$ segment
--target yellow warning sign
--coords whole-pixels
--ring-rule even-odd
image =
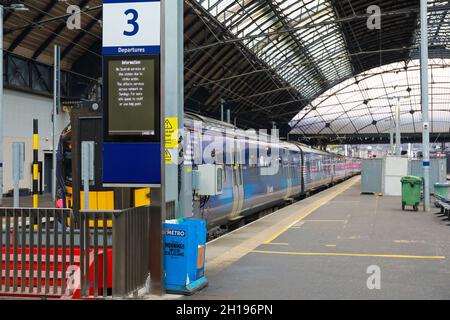
[[[178,147],[178,118],[166,118],[165,121],[165,145],[167,149],[179,148]]]
[[[165,163],[168,164],[172,164],[172,161],[173,163],[171,152],[170,154],[169,150],[166,149],[165,152]]]

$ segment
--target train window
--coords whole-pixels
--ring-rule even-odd
[[[223,189],[223,175],[224,171],[223,168],[219,167],[218,169],[217,167],[217,181],[216,192],[218,193],[222,193]]]

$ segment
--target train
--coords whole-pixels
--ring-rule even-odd
[[[361,172],[361,160],[357,158],[347,157],[315,149],[300,143],[277,140],[276,144],[270,141],[270,137],[263,133],[244,131],[230,124],[192,113],[186,112],[184,122],[183,165],[192,175],[192,198],[189,193],[189,210],[192,210],[192,216],[206,221],[208,230],[212,232],[240,222],[249,217],[306,195],[315,190],[336,184]],[[70,127],[65,129],[61,137],[57,165],[59,192],[64,198],[64,206],[71,207],[70,188],[71,178]],[[114,210],[114,190],[103,188],[100,183],[93,188],[98,198],[107,197],[103,202],[97,201],[93,210]],[[135,202],[135,206],[148,205],[143,195],[152,194],[150,189],[136,189],[134,193],[140,194],[141,201]],[[205,192],[203,182],[214,190]],[[95,171],[102,169],[96,166]]]
[[[220,194],[213,196],[196,196],[194,191],[194,203],[199,201],[200,205],[194,206],[194,217],[206,220],[209,230],[235,223],[255,214],[307,195],[313,191],[328,187],[361,173],[361,159],[343,156],[318,150],[297,142],[278,141],[275,146],[278,150],[278,159],[273,159],[272,155],[268,156],[274,146],[270,141],[270,137],[261,138],[261,133],[249,134],[230,124],[206,117],[186,112],[185,119],[186,138],[191,140],[186,143],[187,147],[185,151],[185,166],[196,167],[195,163],[199,164],[199,150],[206,150],[213,139],[209,136],[218,136],[223,139],[218,139],[231,161],[219,156],[211,157],[217,159],[214,163],[218,168],[222,176],[217,179],[223,183]],[[198,126],[201,128],[204,139],[201,140],[202,147],[196,146],[200,143]],[[257,151],[252,153],[252,144]],[[273,161],[279,162],[274,167]],[[260,150],[265,150],[261,155]],[[201,164],[205,164],[204,158]],[[252,155],[255,159],[251,161]]]

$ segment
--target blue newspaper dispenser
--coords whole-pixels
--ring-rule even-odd
[[[205,268],[206,230],[206,224],[204,220],[184,219],[177,224],[169,223],[164,224],[164,255],[165,277],[166,292],[177,294],[190,295],[207,286],[209,280],[204,276]]]

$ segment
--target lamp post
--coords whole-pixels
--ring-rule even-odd
[[[423,128],[422,133],[423,157],[424,190],[424,211],[430,211],[430,152],[429,148],[430,140],[429,107],[428,73],[428,60],[429,54],[428,49],[428,5],[427,0],[420,0],[421,41],[420,46],[421,68],[421,87],[422,109],[422,124]]]
[[[399,157],[401,156],[401,123],[400,125],[401,118],[401,114],[400,97],[397,98],[396,113],[396,156]]]
[[[3,151],[4,147],[3,145],[4,141],[3,137],[4,133],[3,116],[3,100],[4,96],[3,85],[4,85],[3,68],[4,63],[3,58],[3,23],[4,23],[3,19],[4,11],[7,10],[11,10],[16,12],[23,11],[28,11],[28,8],[25,7],[24,4],[11,4],[8,8],[0,4],[0,205],[4,204],[3,203],[3,168],[4,164],[3,157]]]

